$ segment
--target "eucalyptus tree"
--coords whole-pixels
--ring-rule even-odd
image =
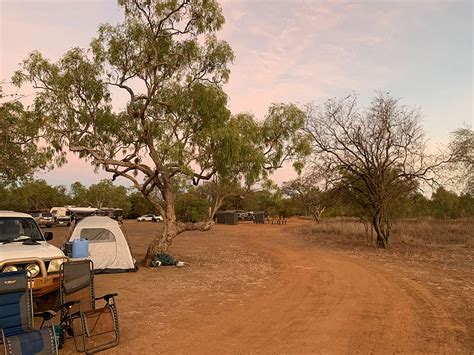
[[[361,112],[357,105],[357,98],[353,95],[340,100],[334,99],[328,100],[323,106],[317,107],[310,105],[306,130],[311,136],[315,163],[319,170],[324,172],[328,182],[334,186],[344,185],[363,209],[368,213],[377,236],[377,245],[385,248],[389,241],[390,234],[398,206],[397,199],[408,191],[417,189],[421,182],[434,183],[436,168],[442,165],[442,160],[428,156],[425,152],[425,141],[423,131],[419,123],[419,111],[400,105],[398,101],[387,94],[380,93],[374,99],[366,111]]]
[[[301,204],[307,213],[309,213],[319,224],[321,217],[327,206],[326,196],[324,192],[319,188],[318,183],[321,183],[315,174],[305,174],[283,184],[282,190],[284,194],[289,196]]]
[[[269,108],[263,122],[259,122],[251,115],[246,113],[233,116],[228,124],[228,128],[232,133],[227,142],[231,144],[234,157],[229,165],[200,187],[199,192],[207,197],[211,203],[210,215],[212,218],[227,198],[232,197],[244,199],[247,194],[256,184],[271,185],[269,178],[274,170],[282,167],[285,162],[292,162],[295,170],[300,173],[306,156],[311,152],[307,134],[302,130],[306,117],[303,111],[293,104],[272,104]]]
[[[73,201],[76,205],[81,206],[101,208],[111,207],[112,208],[121,208],[127,215],[131,207],[129,199],[127,187],[114,185],[110,180],[101,180],[98,184],[93,184],[88,188],[79,182],[71,183],[71,192],[73,199]]]
[[[229,44],[217,38],[216,33],[224,23],[222,11],[216,0],[119,0],[119,6],[124,10],[124,21],[115,26],[108,24],[100,26],[98,34],[87,50],[76,48],[70,50],[55,64],[34,51],[22,64],[22,69],[15,74],[14,81],[19,85],[30,81],[39,91],[35,103],[35,110],[47,122],[51,143],[64,146],[84,159],[112,174],[112,178],[124,178],[130,181],[165,219],[163,232],[149,245],[145,259],[146,265],[154,255],[166,251],[175,236],[186,230],[195,229],[205,230],[212,226],[212,220],[201,223],[183,223],[176,220],[174,204],[174,187],[177,180],[186,179],[196,185],[218,174],[224,179],[235,173],[235,166],[252,171],[254,177],[278,167],[284,161],[304,150],[305,145],[298,140],[303,137],[295,129],[303,124],[304,114],[292,105],[273,105],[264,122],[256,122],[250,115],[232,116],[227,106],[227,96],[221,87],[229,78],[229,64],[235,58]],[[123,91],[128,100],[123,110],[118,109]]]
[[[24,181],[32,177],[33,173],[39,169],[50,168],[52,166],[55,149],[49,146],[44,146],[37,145],[41,137],[41,129],[43,124],[43,120],[39,119],[26,109],[21,102],[11,96],[5,97],[2,92],[2,88],[0,86],[0,183],[5,184],[13,183],[21,180]]]
[[[11,187],[10,192],[12,196],[10,209],[22,211],[35,210],[48,210],[54,206],[60,206],[67,205],[70,199],[67,193],[65,186],[51,186],[44,180],[31,180],[23,182],[22,185]]]

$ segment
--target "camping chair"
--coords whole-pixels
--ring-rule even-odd
[[[34,330],[33,325],[32,290],[29,287],[30,281],[25,270],[19,271],[0,273],[0,330],[5,350],[5,354],[13,355],[28,354],[57,354],[57,346],[55,334],[51,324],[51,320],[55,313],[50,311],[39,313],[34,315],[43,317],[43,326],[47,321],[50,327]]]
[[[77,352],[95,353],[118,345],[120,336],[117,310],[114,297],[118,294],[109,294],[95,299],[94,286],[93,263],[89,260],[78,260],[62,263],[60,270],[60,296],[62,305],[61,312],[61,323],[64,337],[73,337]],[[105,300],[104,306],[100,308],[95,307],[98,300]]]

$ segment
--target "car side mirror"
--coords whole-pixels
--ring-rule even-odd
[[[44,233],[44,237],[46,241],[49,241],[53,239],[53,232],[49,231],[48,231]]]

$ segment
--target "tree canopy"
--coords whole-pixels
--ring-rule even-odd
[[[54,162],[53,158],[55,150],[52,146],[38,144],[41,137],[43,121],[24,108],[23,104],[16,99],[6,99],[3,94],[1,86],[0,87],[0,183],[6,184],[15,182],[21,180],[25,180],[32,177],[33,173],[39,169],[51,168]]]
[[[224,180],[244,178],[254,181],[281,166],[282,162],[308,152],[305,136],[298,131],[304,124],[305,114],[294,105],[276,104],[271,106],[263,122],[248,114],[232,115],[227,107],[227,97],[221,86],[228,80],[230,71],[228,65],[235,58],[229,44],[217,38],[216,33],[225,21],[217,0],[186,0],[178,1],[120,0],[119,5],[124,12],[124,21],[115,26],[108,24],[100,26],[97,36],[88,49],[72,48],[55,64],[38,52],[31,53],[12,80],[18,85],[30,83],[39,90],[34,105],[35,114],[42,118],[47,128],[49,141],[55,146],[64,147],[113,174],[113,179],[120,177],[128,179],[165,218],[164,232],[149,246],[146,262],[155,254],[165,251],[178,233],[188,229],[206,229],[213,224],[195,225],[176,222],[173,182],[183,178],[197,184],[214,176]],[[116,99],[124,92],[128,99],[122,111]],[[297,161],[295,167],[302,167]]]
[[[451,160],[457,167],[457,172],[455,178],[457,182],[462,184],[465,192],[471,195],[474,195],[474,130],[469,127],[464,127],[453,132],[450,147],[452,156]]]
[[[443,162],[434,160],[426,154],[423,131],[419,123],[419,111],[402,105],[395,99],[386,94],[378,93],[366,111],[361,112],[357,105],[357,98],[353,95],[340,100],[330,99],[321,107],[310,106],[308,123],[306,129],[312,138],[314,165],[326,178],[329,184],[335,186],[344,186],[366,212],[370,219],[377,235],[378,244],[384,247],[388,243],[393,220],[398,208],[396,201],[409,192],[418,188],[420,181],[430,183],[434,182],[434,171]]]

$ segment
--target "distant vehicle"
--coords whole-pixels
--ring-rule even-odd
[[[50,212],[53,216],[55,223],[59,226],[69,226],[71,222],[71,220],[72,212],[68,210],[68,207],[55,207],[51,208]]]
[[[92,207],[68,207],[68,212],[69,210],[72,214],[71,220],[72,218],[76,223],[86,217],[94,215],[99,211],[99,209]]]
[[[253,211],[246,212],[242,211],[237,211],[238,220],[247,221],[253,221],[254,219]]]
[[[141,222],[144,221],[151,221],[156,222],[163,221],[163,217],[159,215],[151,214],[145,214],[147,215],[143,215],[137,218],[137,221]]]
[[[47,242],[53,238],[53,232],[48,232],[42,233],[37,224],[32,216],[28,214],[10,211],[0,211],[0,272],[9,272],[23,269],[27,271],[32,280],[33,298],[38,307],[42,309],[47,309],[58,300],[59,277],[59,270],[62,263],[68,259],[59,248],[52,245]]]
[[[116,220],[120,223],[122,223],[123,219],[123,209],[117,208],[111,208],[103,207],[95,213],[96,215],[101,216],[106,216]]]
[[[50,228],[55,223],[53,215],[49,212],[30,212],[29,214],[34,218],[37,224],[41,227],[46,227]]]

